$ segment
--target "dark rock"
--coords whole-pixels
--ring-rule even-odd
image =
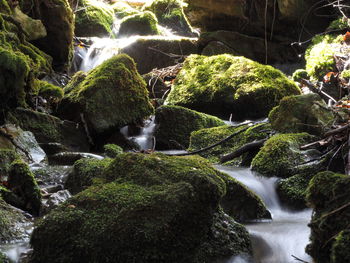
[[[72,165],[78,160],[85,158],[91,158],[101,160],[105,157],[98,155],[90,153],[74,152],[60,152],[60,153],[49,156],[49,164],[52,165]]]

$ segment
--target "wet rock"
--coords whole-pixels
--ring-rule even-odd
[[[106,183],[98,183],[71,198],[64,204],[49,213],[33,232],[31,243],[34,249],[33,256],[33,262],[58,262],[93,261],[106,262],[110,259],[120,262],[138,261],[147,262],[186,262],[209,262],[205,256],[199,261],[198,252],[212,230],[213,223],[223,220],[214,220],[214,215],[218,208],[219,202],[225,191],[225,184],[219,176],[220,172],[209,166],[207,161],[198,157],[169,157],[162,154],[142,154],[124,153],[116,157],[103,173]],[[230,253],[238,254],[242,252],[250,252],[250,244],[248,236],[241,226],[232,227],[233,233],[229,231],[230,221],[227,225],[216,237],[220,236],[221,244],[225,243],[226,247],[221,250],[222,254]],[[217,238],[210,239],[214,242]]]
[[[164,68],[178,63],[184,60],[184,56],[192,54],[197,53],[196,39],[192,38],[170,37],[151,37],[143,37],[135,39],[135,42],[131,44],[126,47],[121,49],[121,52],[127,54],[134,59],[137,65],[137,69],[140,74],[148,73],[155,68]]]
[[[199,154],[208,159],[212,162],[216,163],[220,161],[220,157],[233,152],[244,145],[253,141],[267,138],[272,131],[270,125],[265,123],[261,123],[253,126],[249,128],[245,131],[235,136],[231,139],[226,142],[219,145],[214,148]],[[226,138],[232,134],[238,132],[242,129],[247,128],[247,126],[236,127],[227,125],[223,126],[211,128],[203,129],[191,133],[190,143],[188,150],[191,151],[195,151],[209,146]],[[258,150],[253,150],[249,152],[242,155],[242,157],[236,158],[231,162],[226,164],[233,164],[246,166],[250,166],[252,158],[256,155]]]
[[[45,214],[57,207],[61,204],[63,203],[72,196],[68,190],[61,190],[55,193],[54,193],[50,196],[45,204],[45,206],[43,206],[43,213]]]
[[[51,185],[63,185],[69,173],[71,172],[72,168],[71,166],[56,166],[48,165],[50,166],[36,167],[31,167],[31,169],[34,174],[37,181],[41,181],[41,182],[44,186]]]
[[[314,137],[306,133],[297,133],[293,134],[277,134],[268,139],[252,161],[252,169],[265,176],[271,177],[275,176],[279,177],[286,178],[301,172],[302,171],[307,171],[308,173],[319,172],[322,168],[322,164],[318,163],[312,163],[309,165],[304,166],[302,164],[320,157],[321,153],[315,149],[307,150],[300,150],[300,146],[308,143],[314,140]]]
[[[41,197],[40,190],[35,179],[33,174],[30,170],[28,165],[21,161],[14,161],[11,165],[8,178],[8,188],[22,200],[22,204],[19,208],[23,209],[30,212],[34,215],[39,215],[41,206]]]
[[[118,1],[114,3],[111,6],[116,17],[120,19],[124,18],[124,17],[136,14],[140,12],[140,11],[132,7],[128,4],[124,2],[120,2]]]
[[[160,31],[158,27],[158,21],[154,14],[151,12],[147,11],[128,16],[126,17],[121,20],[118,33],[118,37],[126,37],[134,35],[146,36],[149,35],[159,35]]]
[[[101,37],[108,37],[112,32],[112,26],[114,18],[114,11],[112,7],[102,1],[92,0],[80,0],[76,14],[75,23],[75,32],[76,36],[83,37],[94,37],[92,36]]]
[[[279,106],[275,107],[269,114],[269,120],[273,129],[283,133],[289,133],[306,132],[315,135],[322,135],[326,131],[330,129],[335,120],[332,111],[328,110],[326,104],[318,94],[309,93],[311,94],[295,96],[290,96],[283,98],[280,102]]]
[[[156,145],[157,149],[186,149],[189,145],[191,132],[199,130],[205,128],[220,126],[225,124],[223,121],[216,117],[205,114],[188,109],[183,107],[177,106],[160,106],[156,111],[155,116],[155,120],[157,127],[155,134],[156,141]]]
[[[30,162],[40,163],[46,160],[46,155],[44,151],[40,147],[32,133],[28,131],[24,131],[20,128],[16,126],[11,124],[0,126],[0,148],[8,149],[16,151],[20,155],[23,160]]]
[[[184,3],[180,0],[152,0],[147,3],[143,6],[143,10],[149,10],[155,14],[160,24],[161,25],[171,29],[176,35],[192,37],[196,36],[196,35],[188,21],[183,9]]]
[[[266,51],[264,38],[255,37],[236,32],[220,30],[219,31],[204,33],[200,36],[198,43],[201,54],[208,56],[223,54],[231,54],[237,56],[243,56],[245,57],[261,63],[266,63]],[[295,51],[290,48],[290,44],[280,44],[268,41],[268,59],[267,63],[271,64],[279,62],[280,63],[285,63],[295,56]]]
[[[314,209],[309,227],[311,228],[310,242],[306,249],[307,253],[311,255],[316,262],[323,263],[328,263],[347,262],[349,259],[348,249],[342,249],[349,244],[348,238],[348,234],[350,215],[350,209],[349,204],[350,196],[348,191],[350,184],[350,177],[346,175],[333,173],[334,172],[326,171],[317,174],[311,181],[307,190],[307,200],[309,204]]]
[[[71,120],[82,122],[89,130],[91,136],[112,131],[131,123],[137,123],[153,113],[153,108],[149,100],[145,82],[136,70],[136,66],[134,62],[129,56],[123,54],[112,57],[108,60],[88,73],[84,80],[78,83],[68,84],[65,96],[60,105],[59,111],[60,115]]]
[[[66,150],[79,151],[88,151],[90,147],[88,140],[83,127],[74,122],[63,120],[51,115],[34,111],[27,109],[21,108],[17,108],[9,113],[7,117],[7,122],[16,124],[26,130],[33,132],[35,136],[39,143],[49,144],[50,143],[61,143]],[[47,154],[51,154],[50,149]],[[49,145],[45,148],[48,149]]]
[[[234,120],[240,120],[250,118],[257,118],[266,117],[268,113],[284,96],[301,94],[299,88],[280,71],[270,66],[266,66],[245,58],[225,54],[223,55],[213,56],[209,57],[197,55],[192,55],[186,58],[183,67],[177,76],[170,92],[165,102],[171,105],[176,105],[185,107],[210,114],[228,117],[231,113]]]
[[[5,180],[8,176],[10,168],[10,165],[13,161],[18,160],[20,159],[20,155],[19,155],[13,150],[4,148],[0,148],[0,177],[1,181],[5,181]]]
[[[91,158],[101,160],[105,157],[98,155],[90,153],[74,152],[62,152],[60,153],[49,156],[49,164],[52,165],[72,165],[78,160],[85,158]]]
[[[69,190],[72,194],[76,194],[84,190],[93,184],[95,178],[103,178],[102,175],[104,170],[113,160],[108,158],[101,160],[84,158],[84,159],[79,160],[74,163],[73,170],[69,174],[65,183],[65,188]]]

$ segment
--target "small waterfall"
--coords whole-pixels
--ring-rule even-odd
[[[311,258],[305,253],[305,248],[308,242],[310,231],[307,225],[311,217],[311,209],[307,209],[303,211],[290,211],[282,207],[278,198],[275,187],[277,179],[276,177],[270,178],[254,175],[249,168],[235,168],[231,167],[217,166],[218,169],[228,174],[242,183],[261,197],[272,214],[273,220],[251,223],[246,225],[251,236],[254,254],[254,259],[247,259],[239,256],[231,259],[226,263],[292,263],[296,262],[292,255],[307,262],[311,262]]]

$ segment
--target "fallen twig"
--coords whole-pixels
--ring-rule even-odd
[[[300,262],[306,263],[310,263],[308,262],[303,260],[293,255],[291,255],[294,259]]]

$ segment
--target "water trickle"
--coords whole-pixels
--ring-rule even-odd
[[[275,185],[278,178],[268,178],[255,175],[247,168],[237,168],[217,166],[217,168],[233,177],[245,185],[262,198],[272,215],[273,220],[250,223],[246,225],[251,236],[254,254],[254,259],[248,259],[241,257],[233,257],[226,263],[292,263],[296,260],[291,256],[293,255],[305,261],[311,262],[310,257],[306,254],[304,249],[307,245],[310,231],[307,225],[311,217],[311,209],[307,209],[302,211],[291,211],[281,206],[277,195]]]

